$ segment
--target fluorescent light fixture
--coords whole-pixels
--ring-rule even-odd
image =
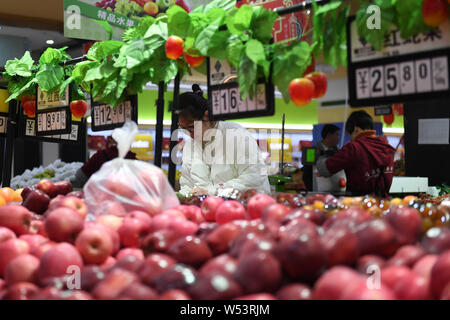
[[[383,128],[383,133],[392,134],[404,134],[404,129],[402,128]]]
[[[54,40],[52,40],[50,39],[46,41],[47,44],[52,45],[54,44]]]

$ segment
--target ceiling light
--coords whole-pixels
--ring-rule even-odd
[[[54,44],[54,40],[47,40],[46,43],[50,45],[53,45]]]

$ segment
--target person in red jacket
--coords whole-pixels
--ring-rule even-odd
[[[118,157],[118,150],[116,146],[116,143],[112,137],[108,137],[108,143],[107,148],[97,151],[76,173],[75,180],[71,182],[74,188],[82,188],[89,178],[93,174],[98,171],[105,162],[112,160]],[[125,158],[128,159],[136,159],[136,156],[133,152],[129,151]]]
[[[393,179],[393,166],[395,149],[388,144],[387,140],[383,137],[377,137],[376,132],[373,128],[373,121],[370,115],[364,111],[356,111],[351,114],[346,123],[345,128],[350,137],[351,142],[347,143],[344,147],[331,157],[323,157],[319,158],[316,165],[321,176],[328,177],[336,173],[341,170],[345,171],[347,178],[347,190],[354,195],[363,195],[375,193],[378,196],[387,196]]]

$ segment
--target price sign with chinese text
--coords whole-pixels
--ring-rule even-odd
[[[401,39],[399,30],[393,29],[386,35],[383,51],[375,51],[372,46],[358,37],[356,22],[352,17],[348,23],[348,74],[349,100],[351,106],[356,107],[391,104],[393,103],[450,97],[450,88],[449,84],[450,72],[450,26],[449,22],[444,23],[439,27],[425,34],[421,34],[407,39]]]
[[[60,97],[59,90],[52,93],[48,93],[41,91],[37,85],[36,94],[37,99],[36,106],[37,104],[35,127],[35,132],[36,136],[48,136],[60,134],[70,133],[71,129],[71,114],[69,106],[70,104],[70,98],[69,94],[70,86],[67,87],[62,99]]]
[[[256,95],[251,100],[248,96],[246,100],[242,100],[237,80],[237,73],[236,68],[232,67],[225,61],[221,61],[214,59],[208,59],[207,69],[208,71],[208,95],[210,102],[210,106],[209,115],[212,120],[219,120],[234,119],[274,115],[274,86],[270,83],[265,83],[263,79],[257,85]]]
[[[80,143],[83,139],[83,132],[86,132],[86,124],[84,118],[82,122],[76,121],[72,121],[70,125],[70,132],[63,134],[55,134],[36,136],[36,118],[30,118],[23,116],[19,122],[19,128],[20,136],[30,139],[37,139],[40,141],[58,143],[72,143],[76,144]]]
[[[98,131],[111,130],[115,128],[121,127],[127,120],[131,120],[137,123],[137,95],[132,95],[127,100],[115,107],[112,107],[108,105],[99,103],[92,103],[91,112],[91,120],[92,118],[91,127],[92,131]]]
[[[0,137],[6,137],[7,125],[8,117],[8,113],[6,113],[0,112]]]

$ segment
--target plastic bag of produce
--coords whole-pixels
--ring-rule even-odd
[[[90,214],[98,215],[105,214],[117,214],[139,210],[146,212],[152,216],[172,207],[180,204],[174,191],[168,182],[162,170],[155,166],[142,161],[125,159],[124,158],[129,150],[137,132],[137,125],[131,121],[127,121],[122,128],[118,128],[113,131],[112,137],[117,143],[119,157],[113,160],[104,163],[100,169],[90,177],[83,188],[85,199],[89,209]],[[108,203],[108,206],[104,206],[103,203]]]

